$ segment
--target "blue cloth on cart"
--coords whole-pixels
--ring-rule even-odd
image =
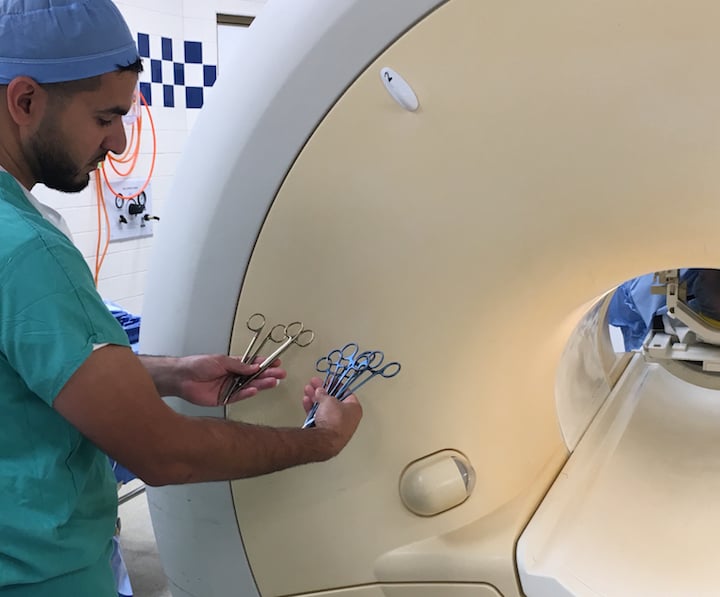
[[[119,463],[112,459],[109,459],[117,482],[125,484],[135,479],[136,475]]]
[[[660,308],[666,304],[665,296],[651,294],[650,289],[653,283],[653,273],[627,281],[619,286],[612,298],[608,310],[608,323],[619,328],[622,333],[626,352],[640,348],[648,332],[653,318]]]
[[[104,301],[111,313],[121,325],[126,333],[131,344],[133,351],[137,353],[137,345],[139,341],[139,337],[141,321],[141,317],[128,312],[118,305],[109,301]]]

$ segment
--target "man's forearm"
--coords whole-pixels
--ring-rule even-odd
[[[249,477],[270,473],[301,464],[324,461],[336,455],[341,448],[337,434],[327,429],[276,428],[242,423],[218,419],[191,418],[185,417],[175,437],[168,439],[166,446],[167,461],[163,464],[158,462],[152,478],[145,481],[152,485],[161,485],[216,481]]]

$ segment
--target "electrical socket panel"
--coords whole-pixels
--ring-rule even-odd
[[[152,211],[152,192],[150,183],[145,189],[141,188],[146,181],[139,179],[125,179],[111,182],[112,190],[103,182],[103,194],[109,220],[109,242],[120,241],[152,236],[154,223],[157,219]]]

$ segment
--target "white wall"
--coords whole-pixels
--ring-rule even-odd
[[[153,213],[161,219],[154,224],[156,231],[163,226],[163,214],[173,208],[172,197],[168,196],[172,178],[189,132],[201,108],[197,107],[187,108],[186,87],[203,88],[204,98],[211,87],[203,86],[203,66],[218,66],[217,13],[256,17],[267,0],[152,0],[115,0],[134,35],[145,34],[149,41],[150,59],[144,57],[144,69],[140,81],[151,85],[151,110],[157,133],[157,154],[155,168],[151,181]],[[154,240],[149,238],[111,243],[100,274],[98,288],[104,299],[114,301],[132,313],[141,314],[150,253]],[[76,244],[94,271],[98,232],[95,190],[93,183],[80,194],[62,194],[38,185],[32,190],[38,199],[60,211],[69,224]],[[144,123],[140,157],[131,178],[144,178],[149,171],[152,145],[147,117]],[[151,83],[152,74],[151,59],[160,59],[163,82],[173,86],[174,107],[165,106],[161,83]],[[185,42],[200,42],[191,48],[202,48],[202,64],[186,64],[184,54]],[[185,84],[174,84],[174,63],[183,64]],[[162,59],[162,38],[171,40],[172,61]]]

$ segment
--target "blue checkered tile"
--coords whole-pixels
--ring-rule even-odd
[[[140,89],[149,105],[172,107],[185,107],[191,109],[201,108],[204,103],[204,90],[213,86],[217,78],[217,65],[204,63],[203,43],[195,41],[180,40],[143,33],[138,33],[138,48],[140,55],[144,60],[144,70],[140,77]]]

